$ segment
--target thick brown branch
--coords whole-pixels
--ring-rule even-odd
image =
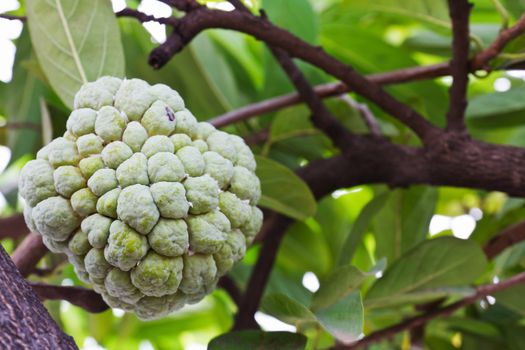
[[[521,242],[525,240],[525,221],[522,221],[507,228],[500,233],[494,237],[485,245],[484,250],[485,253],[488,258],[491,259],[499,254],[509,247]]]
[[[18,272],[18,271],[0,244],[0,349],[77,349],[75,343],[71,337],[63,333],[62,331],[51,317],[29,285]]]
[[[149,62],[154,68],[159,68],[166,64],[172,56],[178,52],[201,31],[211,28],[219,28],[237,30],[251,35],[271,46],[278,47],[284,50],[290,55],[308,62],[322,69],[328,73],[340,79],[357,93],[371,100],[384,110],[408,126],[423,140],[427,143],[441,132],[411,108],[397,100],[387,93],[378,85],[368,80],[348,66],[329,55],[321,48],[312,46],[290,33],[268,22],[245,11],[233,11],[229,12],[209,9],[202,7],[189,13],[182,18],[166,42],[152,51]]]
[[[42,241],[42,237],[33,233],[28,235],[16,249],[13,253],[11,258],[15,264],[19,271],[22,276],[26,277],[33,271],[37,264],[48,251],[44,245]]]
[[[373,138],[357,135],[352,136],[357,140],[350,151],[329,159],[323,159],[312,162],[304,168],[300,169],[298,173],[308,185],[317,199],[321,198],[337,189],[366,184],[384,183],[392,187],[404,187],[417,184],[460,187],[500,191],[516,196],[525,196],[525,169],[519,166],[525,159],[525,149],[515,147],[496,145],[460,138],[446,134],[431,148],[415,148],[393,144],[384,139]],[[279,243],[292,220],[273,213],[264,226],[260,234],[264,238],[260,256],[264,258],[258,260],[254,268],[240,307],[241,312],[236,317],[235,328],[254,327],[253,316],[259,305],[275,256]]]
[[[2,219],[0,219],[0,239],[9,238],[19,238],[25,236],[29,231],[26,225],[22,214],[16,214]]]
[[[396,334],[403,331],[409,330],[427,322],[437,317],[450,315],[457,310],[471,304],[480,299],[487,296],[514,286],[525,283],[525,271],[508,279],[500,283],[481,286],[476,289],[476,293],[459,301],[444,307],[433,310],[429,312],[406,320],[393,326],[370,334],[354,344],[347,346],[337,346],[333,349],[343,350],[341,349],[352,350],[359,349],[381,340],[390,338]]]
[[[448,0],[450,16],[452,21],[453,40],[452,41],[453,57],[450,64],[453,82],[449,90],[449,108],[447,114],[447,130],[453,131],[461,133],[466,133],[464,116],[467,105],[467,101],[466,97],[468,82],[468,75],[470,70],[469,63],[469,47],[470,43],[469,34],[469,16],[472,5],[466,0]]]
[[[95,313],[103,312],[109,308],[100,295],[91,289],[75,286],[62,286],[50,285],[43,283],[30,282],[30,285],[42,301],[49,300],[65,300],[90,312]]]

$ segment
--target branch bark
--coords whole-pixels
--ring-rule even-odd
[[[449,90],[449,108],[447,114],[447,130],[466,134],[466,128],[464,118],[467,102],[466,96],[468,83],[468,75],[470,70],[469,63],[469,51],[470,47],[469,30],[469,16],[472,5],[466,0],[448,0],[450,17],[452,21],[453,38],[452,43],[453,57],[450,64],[453,82]]]
[[[51,317],[27,282],[23,278],[0,244],[0,348],[5,349],[78,349],[73,339],[62,331]]]

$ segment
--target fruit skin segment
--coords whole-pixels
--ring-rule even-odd
[[[135,313],[141,319],[157,319],[202,299],[214,289],[218,280],[244,257],[246,250],[261,227],[263,219],[262,211],[256,206],[261,194],[260,183],[255,173],[256,164],[251,150],[240,137],[216,130],[211,124],[197,121],[177,92],[162,84],[152,85],[139,79],[122,80],[114,77],[102,77],[81,87],[75,98],[75,107],[68,119],[64,136],[55,139],[37,153],[37,159],[29,161],[21,171],[19,186],[21,196],[25,199],[24,217],[29,229],[42,235],[44,244],[53,252],[66,254],[80,279],[89,284],[112,307]]]

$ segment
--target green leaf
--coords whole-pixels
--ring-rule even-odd
[[[510,309],[520,314],[525,316],[525,298],[522,297],[525,295],[525,285],[516,285],[511,288],[495,293],[494,296],[496,298],[496,302],[501,304]]]
[[[450,28],[450,21],[448,13],[448,7],[445,0],[394,0],[353,0],[348,2],[353,6],[371,11],[378,12],[391,17],[396,18],[401,17],[423,22],[445,28]]]
[[[399,257],[405,252],[418,243],[424,240],[427,234],[430,221],[434,213],[437,196],[437,190],[427,186],[413,186],[408,189],[401,189],[393,191],[389,196],[387,201],[377,213],[374,218],[374,232],[377,246],[376,251],[377,258],[386,257],[389,262],[393,261]]]
[[[449,287],[459,287],[469,284],[484,272],[487,263],[486,258],[481,248],[473,241],[463,240],[447,236],[426,241],[414,247],[391,265],[386,271],[383,277],[376,281],[366,296],[365,304],[370,307],[379,307],[420,300],[431,299],[451,293],[470,293],[470,289],[449,289]]]
[[[352,265],[346,265],[336,268],[328,278],[322,282],[318,291],[314,295],[312,300],[311,309],[315,311],[321,309],[326,308],[337,303],[355,291],[360,286],[367,276],[367,275]]]
[[[288,168],[274,161],[264,157],[256,156],[257,167],[256,173],[261,182],[262,195],[259,204],[260,206],[268,208],[295,219],[299,220],[303,220],[315,214],[316,210],[316,201],[307,184]]]
[[[262,311],[271,315],[286,323],[293,325],[301,329],[306,329],[314,326],[317,324],[317,320],[314,314],[307,307],[283,293],[272,293],[264,296],[261,306]]]
[[[46,87],[33,75],[28,72],[22,65],[32,57],[31,44],[28,31],[24,30],[21,36],[17,41],[17,49],[13,73],[13,79],[9,84],[5,85],[6,109],[6,116],[9,123],[18,123],[32,125],[35,127],[27,128],[9,128],[7,134],[7,144],[12,152],[10,163],[13,163],[25,154],[34,154],[41,145],[41,140],[39,126],[41,122],[41,115],[39,98],[47,91]]]
[[[469,101],[466,113],[466,117],[469,124],[475,127],[486,128],[517,126],[525,122],[525,100],[522,98],[525,93],[525,87],[521,86],[504,92],[497,92],[476,96]]]
[[[32,43],[41,66],[53,88],[68,107],[72,108],[74,96],[82,84],[94,80],[103,75],[124,76],[124,58],[118,25],[110,2],[105,0],[79,1],[53,0],[33,0],[27,2],[27,16]]]
[[[363,331],[364,315],[363,306],[360,293],[359,291],[354,291],[341,300],[334,304],[325,308],[319,310],[315,313],[321,325],[338,340],[344,343],[349,343],[357,340]]]
[[[377,196],[370,201],[362,210],[355,222],[341,249],[338,264],[340,265],[351,262],[355,252],[365,233],[369,226],[371,221],[376,214],[384,205],[390,193],[386,192]]]
[[[214,339],[209,343],[208,348],[210,350],[233,350],[256,349],[264,350],[269,349],[296,350],[303,350],[306,345],[306,337],[300,334],[285,332],[273,332],[251,331],[240,331],[238,332],[232,332],[224,334]]]

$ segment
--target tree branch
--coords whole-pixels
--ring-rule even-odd
[[[343,94],[339,96],[340,100],[344,102],[353,109],[355,109],[361,116],[371,135],[379,137],[382,136],[380,127],[376,119],[366,104],[359,103],[355,101],[347,94]]]
[[[488,62],[500,54],[508,43],[522,34],[525,30],[525,12],[512,27],[502,30],[499,34],[495,41],[486,49],[480,53],[476,55],[472,62],[471,66],[480,69],[485,69],[490,72],[491,68],[487,66]]]
[[[293,93],[273,98],[246,106],[226,113],[208,121],[217,127],[221,127],[259,115],[275,111],[301,102],[298,93]],[[389,72],[368,75],[367,78],[376,84],[383,85],[408,82],[418,80],[431,79],[452,74],[449,63],[447,62],[433,65],[405,68]],[[471,60],[470,67],[471,72],[481,69],[492,70],[487,64],[500,53],[508,42],[520,35],[525,31],[525,13],[515,25],[508,29],[502,31],[496,40],[485,50],[479,53]],[[342,82],[316,85],[314,89],[320,97],[324,98],[341,95],[352,90]]]
[[[200,7],[181,18],[170,37],[162,44],[151,52],[149,62],[155,68],[160,68],[165,64],[201,31],[211,28],[219,28],[237,30],[251,35],[271,46],[278,47],[284,50],[290,55],[308,62],[322,69],[326,72],[340,79],[357,93],[367,98],[409,127],[426,143],[442,132],[412,109],[394,98],[380,87],[367,79],[346,65],[329,55],[321,48],[312,46],[290,33],[268,22],[245,11],[234,11],[228,12]]]
[[[104,301],[100,295],[93,290],[77,286],[63,286],[49,285],[44,283],[30,282],[30,284],[33,289],[38,295],[41,301],[50,300],[65,300],[90,312],[95,313],[100,313],[110,308],[108,306]]]
[[[287,229],[293,222],[293,220],[278,214],[273,213],[266,219],[270,223],[265,226],[270,229],[270,234],[266,234],[259,255],[259,257],[252,271],[247,287],[239,304],[239,310],[236,315],[233,330],[251,329],[258,328],[253,316],[259,307],[261,299],[276,257],[280,243]]]
[[[499,254],[509,247],[521,242],[525,240],[525,221],[522,221],[507,228],[497,235],[492,238],[484,247],[484,251],[487,257],[491,259]]]
[[[157,23],[175,26],[178,20],[174,17],[156,17],[152,15],[148,15],[140,11],[129,8],[125,8],[115,13],[115,17],[131,17],[136,19],[140,22],[143,23],[152,21]]]
[[[25,236],[29,231],[26,225],[22,214],[16,214],[2,219],[0,219],[0,239],[9,238],[19,238]]]
[[[412,329],[433,319],[440,316],[448,316],[457,310],[471,304],[480,299],[487,296],[514,286],[525,283],[525,271],[497,284],[491,284],[478,287],[473,295],[456,302],[447,306],[433,310],[429,312],[406,320],[398,324],[373,333],[351,345],[347,346],[337,346],[333,349],[342,350],[356,350],[381,340],[390,338],[400,332]]]
[[[310,85],[306,78],[295,64],[290,56],[283,50],[278,48],[270,47],[272,53],[288,76],[304,102],[309,108],[312,113],[311,119],[313,124],[327,135],[339,149],[343,150],[351,148],[353,134],[347,129],[336,119],[332,115],[324,105],[322,101],[317,95]]]
[[[453,40],[452,41],[453,57],[450,64],[453,82],[449,90],[449,108],[447,114],[447,130],[466,134],[466,128],[464,118],[467,102],[466,96],[468,83],[468,75],[470,70],[469,63],[469,51],[470,47],[469,30],[469,16],[472,5],[466,0],[448,0],[450,17],[452,21]]]
[[[77,349],[74,340],[63,332],[51,317],[27,282],[18,272],[16,267],[0,244],[0,349]]]
[[[37,264],[48,251],[44,245],[42,241],[42,237],[39,235],[33,233],[28,235],[16,249],[13,253],[11,258],[22,276],[27,277],[35,268]]]

